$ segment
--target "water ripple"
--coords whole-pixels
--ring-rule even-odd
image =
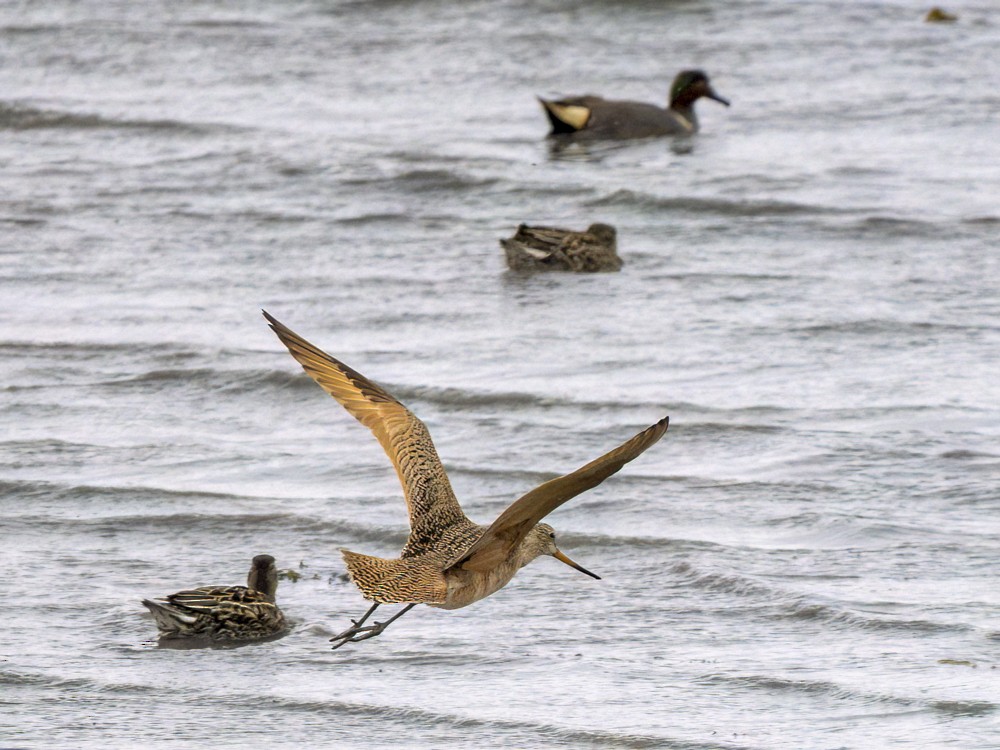
[[[0,130],[23,131],[45,129],[73,130],[92,129],[148,131],[152,133],[165,132],[181,135],[203,135],[223,132],[233,127],[213,124],[196,123],[167,119],[121,119],[105,117],[100,115],[38,109],[33,107],[5,102],[0,102]]]

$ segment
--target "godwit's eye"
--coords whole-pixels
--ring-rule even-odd
[[[555,539],[556,536],[554,532],[550,532],[549,536],[551,537],[549,538]]]

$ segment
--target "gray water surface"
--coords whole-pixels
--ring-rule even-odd
[[[993,2],[951,2],[957,24],[924,24],[918,3],[749,2],[66,2],[0,5],[0,521],[4,626],[0,646],[0,746],[22,748],[191,747],[976,748],[1000,747],[1000,253],[1000,24]],[[393,469],[373,438],[301,372],[260,318],[260,308],[391,390],[428,424],[468,516],[485,524],[533,485],[579,466],[669,413],[670,433],[619,474],[551,515],[563,551],[604,578],[595,582],[546,557],[525,568],[504,591],[461,611],[416,608],[379,638],[331,652],[327,640],[367,607],[344,577],[338,547],[392,557],[406,537],[406,515]],[[304,575],[277,593],[295,629],[282,640],[232,649],[161,649],[140,599],[195,585],[240,583],[259,552]],[[552,150],[536,97],[590,93],[662,103],[675,71],[702,66],[732,108],[701,101],[696,138]],[[581,228],[598,219],[616,225],[625,268],[618,275],[521,277],[505,272],[497,241],[523,221]]]

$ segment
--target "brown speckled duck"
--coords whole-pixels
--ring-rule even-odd
[[[698,123],[694,109],[695,102],[702,97],[711,98],[729,107],[730,102],[713,91],[706,74],[699,70],[684,70],[676,76],[671,87],[669,107],[663,108],[649,103],[621,100],[611,100],[592,95],[556,100],[539,99],[549,119],[552,129],[549,135],[575,139],[634,139],[661,136],[689,135],[698,131]]]
[[[204,638],[216,641],[250,641],[277,635],[287,628],[285,618],[275,601],[278,578],[274,557],[268,555],[259,555],[253,558],[246,586],[228,586],[202,587],[181,591],[156,600],[144,599],[142,603],[148,608],[157,623],[161,638]]]
[[[951,13],[945,11],[939,7],[932,7],[925,17],[925,21],[931,23],[948,23],[957,21],[958,17]]]
[[[508,268],[517,271],[558,270],[586,272],[619,271],[623,264],[617,253],[615,228],[607,224],[595,223],[582,232],[549,227],[533,227],[521,224],[513,237],[499,240],[505,252]]]
[[[494,593],[506,585],[521,567],[546,554],[592,577],[599,578],[572,561],[557,548],[555,530],[540,521],[565,502],[601,483],[659,440],[666,431],[669,421],[665,418],[580,469],[541,484],[510,505],[488,528],[465,517],[424,423],[384,389],[316,347],[264,312],[272,329],[305,371],[352,415],[372,431],[394,465],[402,485],[410,519],[410,534],[398,558],[382,558],[341,549],[351,579],[373,605],[348,629],[332,638],[334,648],[380,635],[387,626],[419,603],[446,609],[462,608]],[[395,603],[407,605],[384,622],[364,624],[380,604]]]

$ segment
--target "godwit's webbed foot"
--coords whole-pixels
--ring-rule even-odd
[[[331,648],[335,650],[349,642],[359,642],[379,635],[393,622],[416,605],[411,603],[403,609],[384,622],[375,622],[372,626],[363,624],[378,606],[376,602],[359,621],[352,620],[353,626],[329,640],[334,644]]]

